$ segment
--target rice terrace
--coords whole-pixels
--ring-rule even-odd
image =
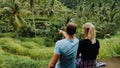
[[[61,39],[65,37],[58,33],[58,29],[62,29],[63,30],[65,26],[68,22],[73,22],[77,24],[78,26],[77,31],[75,35],[78,39],[82,39],[83,38],[82,29],[82,25],[87,22],[90,22],[94,24],[96,29],[96,35],[100,42],[100,50],[97,59],[98,62],[102,62],[106,63],[106,66],[99,67],[102,68],[120,68],[120,1],[118,0],[0,0],[0,68],[48,68],[48,64],[53,54],[54,48],[56,41]]]

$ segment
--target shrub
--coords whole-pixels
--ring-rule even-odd
[[[45,37],[44,38],[44,43],[46,47],[49,47],[54,46],[54,41],[52,39]]]
[[[40,47],[36,47],[39,45],[33,42],[22,42],[21,45],[27,48],[32,49],[36,49]]]
[[[35,49],[33,48],[31,48],[31,49],[27,47],[27,48],[20,45],[22,44],[19,44],[14,41],[12,40],[14,39],[6,38],[1,38],[0,41],[1,48],[6,52],[11,53],[17,55],[27,56],[33,59],[46,59],[50,58],[53,52],[52,50],[54,50],[52,48],[48,48],[44,46],[45,47],[39,47],[37,49],[34,44],[34,47],[33,45],[31,46],[36,48]]]
[[[116,37],[111,37],[113,38],[100,39],[100,52],[98,58],[98,59],[107,58],[115,57],[120,55],[120,51],[119,47],[120,49],[119,43],[120,45],[120,39]]]
[[[35,30],[33,30],[33,29],[30,25],[30,24],[25,25],[27,26],[22,27],[21,32],[20,30],[20,35],[23,37],[31,37],[29,38],[35,37]]]
[[[23,42],[30,42],[34,45],[35,45],[39,47],[44,47],[45,46],[44,43],[44,38],[40,37],[28,38],[22,38],[21,36],[20,40]]]
[[[7,53],[5,54],[1,54],[0,57],[1,58],[3,59],[0,59],[0,68],[37,68],[41,67],[41,61],[37,60],[33,60],[28,57],[22,56],[14,55]]]
[[[15,37],[15,33],[11,32],[7,32],[9,33],[2,33],[1,32],[0,37],[10,37],[14,38]]]

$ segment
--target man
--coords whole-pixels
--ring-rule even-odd
[[[79,39],[78,41],[78,39],[74,37],[75,31],[76,33],[77,25],[74,23],[68,23],[65,29],[65,32],[61,30],[59,30],[62,34],[67,36],[67,37],[61,40],[57,41],[55,46],[54,53],[50,61],[48,68],[76,68],[75,60],[77,52],[78,46]]]

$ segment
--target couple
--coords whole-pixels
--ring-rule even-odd
[[[55,46],[54,53],[50,61],[48,68],[91,68],[96,68],[96,58],[98,54],[99,50],[99,42],[96,38],[95,28],[93,24],[91,23],[87,23],[83,24],[82,30],[84,34],[84,39],[81,39],[80,41],[76,38],[74,37],[75,31],[76,33],[77,25],[74,23],[68,23],[65,29],[65,31],[59,30],[60,33],[64,35],[65,39],[64,39],[57,41]],[[77,67],[76,64],[76,58],[81,58],[81,61],[79,62],[79,66]]]

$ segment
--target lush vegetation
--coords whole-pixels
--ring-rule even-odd
[[[19,40],[14,38],[0,38],[0,59],[1,57],[0,62],[0,68],[47,68],[47,66],[52,54],[53,54],[53,47],[46,47],[45,44],[48,43],[48,41],[42,40],[45,38],[34,38],[30,39],[28,38],[20,39],[19,37]],[[51,41],[50,43],[49,41],[49,44],[50,46]],[[53,44],[51,44],[51,45],[55,45]],[[44,42],[46,43],[43,43]]]
[[[0,38],[0,59],[1,57],[0,62],[0,68],[22,68],[20,67],[25,68],[47,68],[47,66],[51,57],[53,53],[54,46],[53,46],[54,44],[50,42],[52,46],[51,47],[47,47],[46,48],[45,43],[49,42],[48,41],[44,42],[44,38],[30,38],[32,39],[26,38],[17,38],[19,39],[14,38],[2,37],[4,38]],[[108,58],[120,56],[120,44],[119,46],[120,42],[120,33],[116,34],[118,35],[111,37],[113,38],[99,39],[100,41],[101,46],[100,51],[98,58],[99,59]]]
[[[120,45],[120,40],[119,36],[120,38],[120,33],[116,34],[118,35],[111,37],[113,38],[100,39],[99,38],[101,46],[100,48],[100,52],[98,58],[99,59],[109,58],[114,57],[119,57],[120,55],[120,49],[119,51]]]
[[[113,57],[120,56],[120,38],[119,40],[120,34],[120,4],[119,0],[68,0],[20,0],[0,0],[0,59],[0,68],[47,68],[48,63],[53,53],[54,45],[56,41],[62,38],[62,36],[58,33],[58,29],[64,29],[64,26],[69,22],[74,22],[78,25],[78,29],[76,35],[80,40],[82,38],[81,27],[85,22],[91,22],[96,26],[97,34],[97,38],[99,38],[101,46],[100,51],[98,58],[98,59],[109,58]]]
[[[85,1],[79,0],[81,1],[77,0],[58,0],[60,1],[54,0],[49,0],[51,1],[43,0],[4,0],[0,0],[0,19],[1,17],[0,24],[0,32],[4,33],[9,32],[16,32],[16,36],[31,37],[39,36],[41,37],[46,36],[53,39],[55,41],[61,38],[62,37],[58,35],[57,30],[59,29],[63,29],[66,23],[67,24],[69,22],[74,22],[78,24],[78,33],[75,35],[80,36],[81,34],[81,27],[83,23],[87,22],[91,22],[96,26],[97,32],[97,37],[102,38],[109,34],[110,36],[115,34],[118,30],[115,29],[119,29],[120,25],[120,2],[116,0],[109,1],[97,1],[95,0],[91,2],[92,1],[86,0]],[[73,6],[73,8],[71,7],[68,6]],[[65,5],[67,6],[64,6]]]

